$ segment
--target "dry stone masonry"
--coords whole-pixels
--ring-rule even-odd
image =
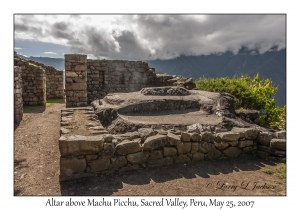
[[[70,54],[72,55],[65,55],[65,75],[66,103],[66,107],[80,107],[87,106],[87,56],[85,55],[75,55]]]
[[[264,158],[286,158],[286,144],[285,131],[273,132],[254,124],[249,123],[231,115],[235,111],[228,109],[232,102],[231,98],[222,94],[203,91],[189,90],[179,87],[161,87],[157,88],[145,88],[138,92],[109,94],[102,99],[93,101],[91,107],[66,108],[61,111],[61,136],[59,140],[60,158],[60,181],[95,175],[99,173],[107,173],[115,171],[124,171],[150,167],[157,167],[206,160],[216,159],[225,157],[232,158],[244,155],[257,155]],[[147,117],[148,121],[142,121],[143,117]],[[154,118],[157,121],[151,122]],[[178,120],[169,120],[174,118]]]
[[[60,99],[64,98],[64,94],[63,75],[64,71],[60,71],[51,66],[47,66],[46,68],[45,66],[46,74],[46,98],[49,99]]]
[[[100,99],[109,93],[138,91],[145,87],[171,86],[176,85],[191,89],[195,87],[193,83],[192,79],[181,78],[164,74],[156,74],[154,68],[150,68],[146,62],[140,61],[110,60],[98,60],[86,59],[86,55],[79,55],[72,54],[68,55],[65,55],[66,87],[67,102],[67,107],[76,107],[81,106],[82,103],[90,104],[93,100]],[[86,72],[86,76],[81,75],[80,80],[74,73],[79,71],[74,69],[76,65],[80,65]],[[83,97],[80,96],[81,99],[76,99],[74,91],[84,91],[82,92],[78,92],[81,96],[85,90],[87,93],[87,100],[83,101]],[[78,64],[78,60],[82,60],[82,62]],[[84,83],[86,83],[86,89],[84,89]],[[76,82],[74,78],[78,78]],[[81,83],[77,84],[74,83]]]
[[[14,120],[17,124],[22,119],[23,111],[23,105],[46,105],[46,98],[64,98],[63,71],[56,70],[56,69],[50,66],[46,66],[43,64],[34,61],[21,59],[15,51],[14,60]]]
[[[23,109],[22,92],[22,79],[21,75],[22,71],[20,67],[15,66],[14,69],[14,122],[18,123],[22,120],[23,114]]]
[[[46,103],[46,74],[44,69],[36,65],[17,58],[16,57],[14,61],[15,61],[14,65],[17,66],[21,67],[22,71],[22,92],[23,104],[28,105],[45,105]]]

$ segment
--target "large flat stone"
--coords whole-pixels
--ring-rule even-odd
[[[252,128],[240,128],[234,127],[231,131],[233,132],[240,133],[240,138],[243,138],[251,140],[256,140],[260,131],[256,129]]]
[[[251,140],[246,140],[242,141],[239,141],[238,146],[240,148],[249,147],[247,146],[252,146],[253,145],[253,141]]]
[[[242,150],[236,147],[230,147],[222,152],[228,157],[236,157],[240,155],[242,151]]]
[[[286,139],[286,131],[284,130],[285,131],[280,131],[276,132],[275,136],[276,134],[276,138],[281,139]]]
[[[181,154],[175,159],[175,163],[187,163],[192,161],[190,159],[187,155]]]
[[[270,146],[270,141],[275,137],[275,133],[267,132],[263,132],[259,134],[257,140],[257,142],[261,144],[262,145],[266,146]]]
[[[205,141],[201,141],[199,144],[198,151],[202,153],[208,153],[213,147],[213,145],[212,144]]]
[[[211,143],[213,143],[215,141],[215,137],[212,133],[208,132],[205,132],[201,133],[201,140],[204,141]]]
[[[121,143],[116,146],[115,154],[120,155],[125,155],[138,152],[141,151],[142,151],[142,147],[140,146],[139,142],[135,141],[130,141],[132,142],[125,142]]]
[[[270,142],[270,147],[276,149],[284,150],[285,152],[286,148],[286,139],[272,139]]]
[[[212,149],[205,155],[205,159],[209,159],[210,160],[219,158],[222,154],[220,151],[214,148]]]
[[[191,142],[184,142],[186,143],[181,143],[177,144],[177,148],[178,154],[185,154],[190,152],[191,150]]]
[[[93,172],[98,172],[103,171],[109,169],[110,163],[110,159],[105,159],[99,158],[99,159],[92,161],[88,163],[90,167],[90,171]]]
[[[111,168],[114,169],[112,170],[117,169],[126,165],[127,163],[126,157],[124,156],[114,156],[116,157],[112,157],[111,160]]]
[[[115,152],[115,147],[113,143],[104,143],[103,149],[101,153],[102,160],[103,159],[110,159],[112,156],[113,158],[113,156]]]
[[[219,142],[214,142],[215,147],[220,150],[222,150],[228,147],[229,145],[229,143],[224,141],[220,141],[222,142],[217,143]]]
[[[281,157],[285,157],[286,155],[286,151],[281,150],[273,148],[270,148],[270,153],[276,156]]]
[[[86,161],[84,158],[80,159],[79,159],[76,157],[61,157],[60,160],[60,175],[66,176],[70,176],[75,173],[79,173],[84,171],[86,167]]]
[[[199,148],[199,144],[194,142],[192,142],[191,145],[191,149],[190,153],[193,154],[197,152]]]
[[[148,157],[149,157],[150,153],[149,151],[143,151],[141,152],[134,153],[132,154],[128,154],[127,157],[127,161],[132,164],[141,164],[147,161]]]
[[[167,143],[168,142],[167,137],[166,135],[156,135],[154,136],[148,137],[145,141],[143,145],[144,150],[152,150],[165,146]]]
[[[221,137],[219,138],[223,141],[237,141],[240,137],[240,133],[234,132],[225,132],[223,133],[219,133],[218,132],[217,137]]]
[[[85,136],[76,135],[72,136],[61,136],[59,140],[59,148],[61,156],[76,156],[90,154],[95,154],[101,151],[103,147],[104,141],[104,139],[100,136]]]
[[[184,142],[190,142],[191,141],[190,136],[190,134],[186,132],[182,132],[181,136],[181,140]]]
[[[173,147],[164,147],[163,150],[163,155],[166,156],[173,156],[177,154],[177,149]]]
[[[155,134],[154,130],[151,128],[141,128],[137,130],[139,131],[138,132],[140,136],[143,140],[147,138],[147,137],[154,136]]]
[[[176,146],[177,144],[181,142],[180,137],[179,136],[172,133],[168,132],[167,136],[169,144],[172,145]]]
[[[162,150],[152,150],[150,154],[149,160],[150,159],[152,160],[157,159],[162,159],[163,158],[163,154]]]

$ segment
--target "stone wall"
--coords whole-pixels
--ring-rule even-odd
[[[137,91],[145,87],[155,86],[155,75],[154,69],[148,68],[148,63],[140,61],[134,61],[112,60],[92,60],[88,59],[87,64],[87,81],[88,103],[94,100],[99,98],[103,98],[107,93],[122,92],[130,92]]]
[[[146,87],[171,86],[178,85],[190,89],[194,88],[192,79],[178,78],[177,77],[163,74],[156,74],[154,68],[150,68],[146,62],[138,61],[110,60],[95,60],[87,59],[85,64],[83,62],[79,64],[84,68],[82,65],[86,65],[86,69],[87,73],[86,78],[80,78],[80,91],[84,91],[84,87],[83,83],[86,82],[87,102],[85,103],[89,104],[94,100],[102,98],[109,93],[122,92],[129,92],[138,91]],[[73,79],[79,77],[72,73],[76,73],[75,69],[70,67],[76,65],[77,60],[66,59],[69,57],[78,57],[82,56],[86,58],[86,55],[71,55],[65,55],[66,75],[65,79],[67,84],[69,85],[69,89],[66,88],[66,94],[69,102],[67,107],[77,107],[80,102],[84,102],[82,97],[79,101],[75,99],[73,94],[75,90],[73,86],[70,90],[70,85],[77,82]],[[69,94],[68,91],[72,91]]]
[[[64,71],[58,70],[51,66],[47,66],[41,63],[39,63],[35,61],[29,60],[30,63],[40,67],[45,70],[46,74],[46,93],[47,99],[56,98],[65,98],[64,89],[63,77]]]
[[[46,74],[44,69],[36,65],[23,60],[15,58],[14,61],[14,66],[18,66],[21,68],[22,72],[22,94],[23,104],[28,105],[45,105],[46,103]]]
[[[25,60],[18,57],[15,52],[14,66],[18,66],[22,69],[23,85],[22,83],[23,89],[23,103],[27,105],[44,105],[46,102],[46,98],[64,98],[64,91],[63,76],[64,72],[56,69],[53,67],[49,66],[33,61],[29,60]]]
[[[22,75],[22,71],[20,67],[15,66],[14,69],[14,122],[18,123],[22,120],[23,114],[23,109],[22,92],[22,78],[21,73]]]
[[[63,77],[64,71],[60,71],[50,66],[45,66],[46,74],[46,97],[47,99],[56,98],[64,98],[64,92]]]
[[[65,78],[66,100],[66,107],[79,107],[86,106],[87,104],[87,56],[85,55],[79,55],[73,54],[67,55],[66,53],[65,58]]]
[[[214,129],[210,126],[201,125],[197,123],[187,127],[185,131],[172,129],[168,130],[155,130],[151,128],[141,128],[134,132],[113,135],[108,133],[97,118],[93,111],[92,107],[88,108],[63,109],[61,113],[62,118],[61,123],[61,136],[59,140],[59,147],[61,156],[60,161],[60,181],[78,178],[111,171],[117,171],[135,170],[140,168],[164,166],[174,164],[186,163],[195,161],[210,160],[225,157],[233,158],[242,155],[257,155],[266,158],[278,158],[285,157],[286,142],[285,137],[285,132],[267,132],[263,131],[258,128],[239,128],[235,127],[230,130],[218,130]],[[87,124],[82,126],[89,129],[84,136],[72,129],[71,123],[74,118],[74,113],[79,110],[84,115],[83,118],[91,120]]]

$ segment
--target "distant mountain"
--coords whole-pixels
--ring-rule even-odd
[[[32,60],[43,64],[48,66],[52,66],[57,69],[62,70],[64,70],[65,67],[64,60],[63,58],[57,58],[41,57],[36,57],[30,56],[30,57],[26,59],[28,60]]]
[[[221,54],[216,54],[197,56],[181,56],[175,59],[167,60],[156,60],[148,61],[149,66],[155,68],[158,73],[166,73],[172,75],[180,75],[197,79],[203,76],[211,78],[222,77],[232,77],[235,75],[239,76],[246,75],[253,77],[258,72],[261,79],[270,78],[273,82],[274,85],[278,86],[278,91],[275,98],[275,101],[278,106],[282,106],[286,104],[286,49],[278,51],[276,49],[260,54],[256,51],[249,51],[243,48],[235,55],[230,52],[228,52]],[[33,60],[44,64],[62,70],[64,69],[64,58],[32,57],[32,56],[28,58],[24,57],[26,59]]]
[[[270,78],[275,86],[278,86],[278,91],[275,97],[275,101],[278,106],[282,106],[286,104],[286,49],[278,51],[276,49],[260,54],[256,51],[249,51],[245,49],[241,49],[238,54],[235,55],[230,52],[223,53],[218,55],[216,54],[196,56],[181,56],[175,59],[167,60],[158,60],[148,61],[150,67],[155,67],[156,72],[165,73],[172,75],[180,75],[197,79],[203,76],[210,78],[223,77],[232,77],[235,75],[239,76],[246,75],[253,77],[258,72],[261,79]]]

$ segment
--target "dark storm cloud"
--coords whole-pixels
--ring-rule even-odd
[[[265,52],[275,45],[280,45],[281,48],[285,46],[285,15],[207,15],[202,20],[190,15],[141,15],[139,16],[128,16],[129,22],[134,22],[138,24],[141,36],[151,42],[158,43],[156,47],[157,51],[160,58],[169,58],[168,52],[173,52],[174,56],[181,54],[192,55],[197,55],[224,52],[229,50],[235,53],[244,46],[250,48],[258,48],[261,52]]]
[[[29,27],[27,25],[19,24],[18,23],[14,25],[14,29],[17,31],[24,32],[29,30]]]
[[[57,22],[53,24],[53,28],[56,30],[67,30],[68,28],[68,24],[63,22]]]
[[[148,57],[146,56],[150,53],[147,49],[143,48],[143,46],[139,41],[135,34],[131,31],[125,30],[118,36],[114,35],[115,40],[117,41],[120,47],[120,52],[115,52],[114,51],[113,56],[118,58],[119,59],[129,59],[133,60],[144,59]]]
[[[56,22],[56,24],[55,22],[51,28],[51,32],[50,33],[56,38],[61,38],[69,40],[72,39],[72,35],[70,33],[68,24],[64,22]]]
[[[101,57],[99,56],[105,57],[113,53],[114,53],[116,46],[114,40],[109,38],[106,32],[102,30],[98,30],[95,28],[91,27],[87,27],[84,29],[84,33],[80,35],[80,40],[82,40],[83,41],[79,41],[79,39],[70,40],[68,43],[70,46],[71,51],[77,53],[82,53],[91,54],[95,56],[96,57]]]
[[[243,47],[257,50],[262,54],[276,45],[280,49],[285,48],[285,27],[286,15],[138,15],[108,16],[94,15],[90,16],[84,15],[70,15],[72,16],[58,15],[55,17],[46,15],[41,17],[23,15],[17,18],[16,17],[15,26],[16,35],[20,32],[21,36],[30,34],[36,39],[41,38],[41,40],[54,40],[60,43],[63,41],[70,46],[72,52],[77,53],[84,53],[98,57],[105,57],[111,59],[141,59],[145,60],[158,59],[169,59],[177,57],[181,55],[204,55],[229,51],[236,53]]]

